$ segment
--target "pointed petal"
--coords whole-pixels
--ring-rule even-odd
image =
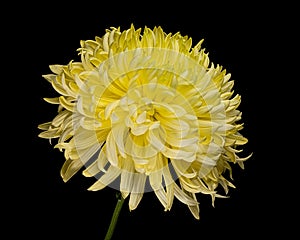
[[[200,215],[199,214],[200,210],[199,205],[188,205],[189,208],[194,217],[199,220],[200,219]]]
[[[54,97],[56,98],[43,98],[45,101],[51,104],[59,104],[60,102],[58,97]]]
[[[157,190],[161,187],[162,183],[162,171],[160,168],[159,170],[152,172],[151,173],[149,176],[149,181],[151,186],[153,190]]]
[[[98,143],[98,140],[96,135],[94,131],[89,131],[82,128],[75,132],[74,136],[76,147],[79,150],[86,149],[90,148],[96,144],[100,145],[100,143]]]
[[[155,194],[158,199],[163,206],[165,210],[168,210],[168,202],[167,198],[166,193],[163,187],[161,186],[160,188],[154,191]]]
[[[151,130],[147,136],[147,139],[152,146],[156,149],[158,150],[156,151],[161,151],[165,149],[165,135],[163,131],[158,128],[155,128]]]
[[[38,129],[44,130],[48,130],[51,125],[51,122],[45,122],[47,123],[43,123],[38,125]]]
[[[104,145],[101,149],[99,153],[98,160],[97,158],[98,169],[99,169],[104,172],[106,172],[105,167],[108,163],[108,161],[107,157],[105,153],[106,147],[106,145]]]
[[[166,185],[166,189],[167,205],[167,210],[170,210],[172,206],[174,198],[174,187],[175,183],[170,184]]]
[[[130,193],[129,206],[130,210],[134,210],[138,205],[142,198],[144,191],[144,190],[146,179],[147,176],[144,174],[140,174],[136,173],[134,177],[134,183],[132,191],[131,195]]]
[[[171,162],[178,176],[183,176],[189,178],[195,177],[197,174],[197,172],[191,172],[191,163],[186,161],[173,159]]]
[[[181,190],[177,184],[175,184],[174,187],[174,194],[177,199],[184,203],[184,204],[193,206],[198,205],[198,202],[196,201],[185,193],[182,189]]]
[[[136,209],[136,208],[141,200],[143,196],[143,193],[132,193],[130,194],[129,205],[129,209],[132,210]]]
[[[165,167],[162,169],[163,173],[164,181],[166,186],[166,190],[167,204],[167,210],[170,210],[173,203],[174,197],[175,185],[176,185],[174,180],[170,172],[169,167]]]
[[[97,160],[96,158],[83,172],[83,175],[87,177],[91,177],[94,176],[102,171],[102,172],[106,172],[105,167],[106,166],[108,162],[107,158],[105,154],[105,146],[103,146],[98,154]]]
[[[136,136],[132,135],[126,139],[125,146],[126,153],[132,156],[136,159],[148,159],[154,157],[155,155],[156,157],[157,151],[152,145],[148,143],[146,138],[143,136]]]
[[[111,183],[120,175],[121,171],[120,169],[113,166],[110,166],[107,171],[104,175],[100,177],[100,179],[93,184],[93,185],[88,188],[88,190],[93,191],[97,191],[102,189],[109,185]]]
[[[165,148],[162,152],[165,157],[172,159],[182,159],[186,161],[191,162],[195,160],[196,158],[196,152],[194,151],[188,151],[182,150],[185,148],[179,149],[177,149],[166,147]]]
[[[113,136],[112,132],[111,131],[108,135],[106,143],[106,153],[108,161],[112,164],[110,165],[117,166],[118,164],[118,156],[117,149],[114,137]]]
[[[123,122],[122,124],[118,124],[111,129],[113,136],[114,139],[119,151],[120,155],[125,158],[126,157],[125,144],[125,139],[127,136],[129,131],[126,125],[125,126]]]
[[[74,175],[78,172],[83,165],[81,161],[79,159],[73,160],[68,159],[68,160],[65,161],[61,169],[60,173],[62,178],[64,182],[66,182]]]
[[[126,159],[122,159],[122,168],[120,184],[120,191],[127,196],[128,194],[128,193],[132,192],[135,176],[133,176],[137,173],[134,173],[134,164],[132,160],[128,158]]]

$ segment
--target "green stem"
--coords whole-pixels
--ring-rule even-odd
[[[122,197],[120,193],[119,194],[118,192],[117,197],[118,200],[113,213],[109,227],[105,237],[105,240],[110,240],[112,237],[117,221],[124,202],[124,198]]]

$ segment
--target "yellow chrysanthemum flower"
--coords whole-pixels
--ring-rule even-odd
[[[211,194],[213,204],[216,197],[226,197],[229,187],[235,186],[225,178],[226,171],[232,179],[232,164],[238,164],[243,168],[243,162],[251,156],[242,158],[238,156],[239,146],[247,143],[247,139],[240,134],[243,124],[238,123],[241,119],[241,113],[238,109],[241,99],[240,95],[232,93],[234,82],[221,66],[210,63],[207,52],[201,48],[202,40],[192,48],[192,38],[179,34],[166,34],[161,27],[137,29],[132,25],[129,29],[122,31],[118,28],[109,28],[102,37],[97,37],[93,40],[81,41],[81,46],[78,50],[81,57],[81,62],[70,61],[67,65],[50,65],[52,74],[43,76],[58,93],[58,97],[44,99],[49,103],[58,105],[58,112],[52,121],[39,125],[41,138],[59,139],[55,147],[64,152],[65,162],[61,170],[62,180],[67,181],[84,166],[83,175],[87,177],[95,177],[96,181],[88,190],[96,191],[108,186],[118,189],[124,199],[129,197],[129,207],[131,211],[137,207],[145,192],[153,191],[166,210],[170,210],[175,197],[188,206],[194,217],[199,219],[199,208],[196,193]],[[217,193],[218,185],[224,189],[224,195]]]

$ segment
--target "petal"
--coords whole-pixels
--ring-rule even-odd
[[[134,182],[134,175],[138,173],[135,173],[130,171],[124,170],[122,170],[121,175],[120,186],[120,190],[123,194],[128,195],[132,190]]]
[[[184,121],[179,118],[167,118],[163,115],[157,114],[155,114],[156,119],[163,125],[165,129],[173,131],[177,131],[182,132],[182,136],[184,137],[188,132],[190,128],[189,124],[185,121]]]
[[[73,136],[73,129],[70,127],[64,130],[59,138],[58,142],[64,142],[66,141]]]
[[[81,126],[85,129],[95,131],[99,129],[102,125],[102,123],[98,121],[97,122],[94,118],[86,117],[82,117],[80,120],[80,126]]]
[[[198,202],[196,201],[188,195],[181,189],[179,187],[176,183],[174,186],[174,194],[176,198],[182,202],[187,205],[194,206],[198,205]]]
[[[176,138],[174,137],[170,134],[168,134],[166,138],[166,141],[171,145],[177,147],[184,147],[197,143],[199,139],[198,137],[182,138],[180,137]]]
[[[90,177],[94,176],[100,172],[100,170],[99,170],[97,161],[95,161],[91,163],[82,173],[85,177]]]
[[[134,124],[132,128],[131,129],[131,133],[136,136],[138,136],[142,135],[149,129],[149,125],[145,124],[141,124],[141,125]]]
[[[168,203],[167,199],[166,192],[162,186],[153,192],[155,193],[155,194],[158,199],[164,207],[166,211],[168,208]]]
[[[162,128],[155,128],[151,130],[147,136],[147,139],[152,146],[158,151],[161,151],[165,149],[165,134]]]
[[[101,171],[106,172],[106,170],[104,168],[108,161],[103,149],[104,149],[103,147],[100,151],[99,155],[98,153],[98,158],[94,161],[83,171],[83,175],[87,177],[91,177],[96,175],[97,174]]]
[[[133,157],[138,160],[139,159],[148,159],[155,156],[157,154],[157,150],[150,144],[148,143],[147,139],[143,136],[138,136],[130,135],[126,140],[125,145],[125,149],[127,154]]]
[[[189,208],[192,214],[195,218],[199,220],[200,218],[199,211],[200,213],[199,204],[196,205],[188,205]],[[195,194],[193,194],[193,197],[196,202],[197,200]]]
[[[78,172],[83,165],[83,164],[79,159],[73,160],[68,159],[68,160],[65,161],[62,167],[60,172],[61,176],[62,177],[64,182],[66,182],[74,175]]]
[[[45,122],[47,123],[43,123],[38,125],[38,129],[44,130],[48,130],[51,125],[51,122]]]
[[[53,81],[55,81],[56,77],[56,75],[54,74],[48,74],[46,75],[42,75],[43,78],[47,80],[47,81],[51,83]]]
[[[134,173],[134,162],[129,157],[125,159],[123,158],[121,158],[121,164],[122,162],[121,168],[122,168],[120,184],[120,191],[125,194],[125,193],[127,194],[131,192],[132,192],[132,190],[134,182],[134,177],[136,173]]]
[[[87,130],[81,128],[76,131],[75,132],[74,137],[76,148],[80,150],[82,149],[86,149],[91,147],[92,146],[96,144],[98,144],[100,145],[100,143],[98,143],[98,140],[95,131]]]
[[[117,166],[118,164],[118,155],[115,140],[111,131],[108,135],[107,140],[105,146],[106,144],[106,153],[108,161],[110,162],[112,166]]]
[[[43,138],[49,139],[53,138],[57,138],[60,137],[60,131],[59,133],[57,128],[53,129],[51,129],[40,133],[38,136],[38,137]]]
[[[132,193],[143,193],[144,191],[145,184],[147,177],[145,174],[141,174],[137,173],[134,176],[134,183],[132,191]]]
[[[101,148],[97,161],[98,167],[101,171],[106,172],[105,167],[108,163],[107,155],[105,153],[106,149],[106,145],[105,145]]]
[[[60,103],[59,98],[60,97],[57,97],[53,98],[43,98],[45,101],[51,104],[59,104]]]
[[[175,186],[173,185],[176,185],[171,173],[168,166],[165,166],[162,170],[165,184],[166,188],[166,203],[165,210],[170,210],[173,203],[174,197],[174,190]]]
[[[120,169],[113,166],[110,166],[104,175],[100,177],[100,179],[93,184],[93,185],[88,188],[88,190],[93,191],[97,191],[102,189],[109,185],[111,183],[120,175],[121,171]]]
[[[130,210],[134,210],[138,205],[142,198],[144,191],[144,190],[146,179],[147,176],[144,174],[135,174],[134,177],[134,183],[132,191],[131,195],[130,193],[129,206]]]
[[[170,210],[172,206],[174,198],[174,187],[175,183],[170,184],[166,185],[167,206],[167,210]]]
[[[141,114],[140,113],[136,119],[136,122],[139,124],[141,124],[145,122],[146,120],[147,115],[146,111],[143,111]]]
[[[132,193],[130,194],[129,205],[129,209],[132,210],[136,209],[136,208],[141,200],[143,196],[143,193]]]
[[[113,126],[111,130],[113,137],[118,148],[118,152],[122,155],[121,156],[125,158],[126,157],[125,144],[125,139],[127,138],[129,131],[129,129],[122,123],[123,124],[118,124]]]
[[[77,151],[80,158],[80,160],[83,164],[87,164],[90,159],[99,151],[102,145],[103,144],[96,144],[94,145],[89,148],[82,150],[78,151],[78,148]],[[75,145],[76,147],[76,142]]]
[[[149,181],[151,186],[154,191],[160,189],[162,186],[162,169],[158,169],[160,170],[157,170],[153,172],[149,175]]]
[[[63,65],[55,64],[54,65],[50,65],[49,67],[52,72],[56,74],[61,74],[63,71]]]
[[[200,193],[200,192],[204,194],[215,194],[215,191],[208,189],[199,179],[195,178],[192,179],[184,177],[180,177],[180,180],[182,188],[188,192],[193,193]]]
[[[192,163],[190,162],[185,161],[181,160],[172,159],[172,161],[171,162],[176,172],[179,177],[184,176],[188,178],[191,178],[196,176],[197,174],[197,172],[190,172],[192,171],[191,168]]]
[[[105,119],[108,119],[112,112],[116,107],[118,104],[119,106],[119,100],[117,100],[111,103],[106,106],[104,116],[105,114]]]
[[[52,125],[56,127],[60,126],[65,120],[66,119],[70,116],[71,113],[69,111],[65,110],[61,111],[52,121]]]
[[[195,160],[196,158],[196,152],[194,151],[187,151],[180,149],[175,149],[167,147],[164,147],[166,148],[161,151],[165,157],[172,159],[182,159],[186,161],[191,162]]]

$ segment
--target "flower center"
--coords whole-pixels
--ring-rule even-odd
[[[156,128],[160,125],[159,121],[156,120],[155,115],[155,108],[151,99],[145,98],[143,98],[137,102],[132,103],[126,106],[122,106],[121,109],[127,113],[127,116],[125,116],[124,122],[126,126],[130,129],[130,133],[136,136],[139,136],[144,134],[149,130]],[[124,101],[130,102],[131,102],[129,98],[129,101],[125,97]]]
[[[122,98],[107,105],[105,112],[105,118],[110,119],[111,125],[111,141],[116,142],[116,152],[123,158],[132,159],[135,164],[135,168],[143,172],[152,172],[154,166],[158,166],[158,164],[150,164],[157,159],[178,159],[190,162],[195,159],[198,146],[198,136],[197,117],[190,112],[188,106],[184,101],[183,97],[181,99],[166,86],[157,84],[148,84],[139,86],[129,91]]]

